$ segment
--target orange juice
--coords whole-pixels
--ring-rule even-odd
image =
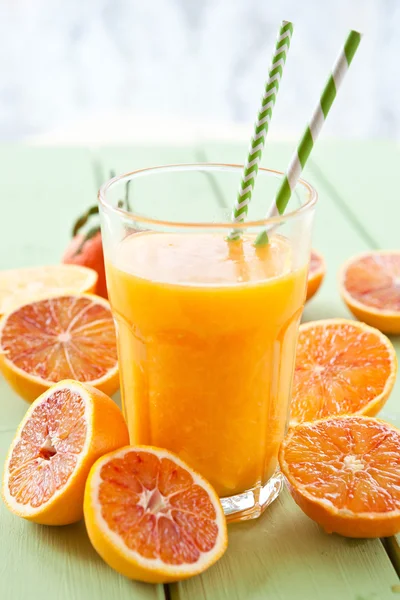
[[[107,267],[109,295],[117,325],[123,405],[132,443],[149,444],[173,450],[208,479],[221,497],[232,496],[266,483],[276,470],[278,449],[286,427],[298,327],[305,297],[307,266],[294,268],[291,246],[283,236],[272,236],[269,245],[256,249],[253,237],[244,237],[241,241],[227,242],[222,234],[144,233],[132,234],[120,243]]]

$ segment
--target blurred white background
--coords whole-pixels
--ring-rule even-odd
[[[180,142],[192,137],[231,138],[249,135],[266,76],[277,30],[281,19],[293,20],[295,32],[271,128],[273,138],[298,137],[310,115],[338,51],[349,29],[353,27],[364,32],[363,41],[324,130],[324,137],[381,137],[400,138],[400,0],[280,0],[4,0],[0,1],[0,140],[65,140],[75,143],[135,142],[156,139]]]

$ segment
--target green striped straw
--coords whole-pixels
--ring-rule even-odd
[[[351,30],[343,47],[338,56],[332,71],[324,88],[319,102],[292,158],[270,209],[267,214],[267,218],[283,214],[294,190],[324,123],[329,113],[330,109],[361,41],[361,33]],[[267,231],[263,230],[256,239],[255,244],[260,245],[268,243],[268,236]]]
[[[248,206],[251,199],[256,177],[266,138],[282,75],[290,45],[293,29],[293,23],[286,21],[282,21],[271,62],[268,79],[265,85],[265,89],[254,127],[254,132],[250,144],[247,161],[244,167],[235,205],[232,212],[232,221],[238,223],[242,223],[246,218],[248,211]],[[228,236],[228,240],[237,240],[240,236],[240,230],[233,228]]]

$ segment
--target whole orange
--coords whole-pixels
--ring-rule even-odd
[[[84,266],[92,269],[96,271],[98,275],[96,291],[97,295],[108,298],[104,261],[103,247],[100,227],[99,222],[99,209],[97,204],[92,206],[75,221],[72,231],[72,239],[63,256],[62,262],[66,264],[74,264]],[[129,182],[127,182],[125,192],[125,198],[118,201],[118,208],[125,208],[129,213],[131,210],[129,200]],[[110,178],[115,177],[115,172],[110,170]],[[86,229],[89,223],[91,225],[89,229]],[[81,232],[84,227],[86,232]]]
[[[63,256],[62,262],[68,264],[76,264],[94,269],[98,275],[98,280],[96,289],[96,293],[104,298],[108,298],[104,263],[104,259],[101,232],[99,228],[92,237],[79,233],[73,237]]]

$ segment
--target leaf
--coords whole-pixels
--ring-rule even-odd
[[[95,226],[88,230],[74,254],[74,256],[76,256],[82,253],[83,249],[84,246],[86,242],[94,237],[101,231],[100,226]]]
[[[78,218],[74,225],[72,232],[74,238],[77,234],[88,221],[91,216],[99,213],[99,209],[97,204],[88,209],[83,215]]]

